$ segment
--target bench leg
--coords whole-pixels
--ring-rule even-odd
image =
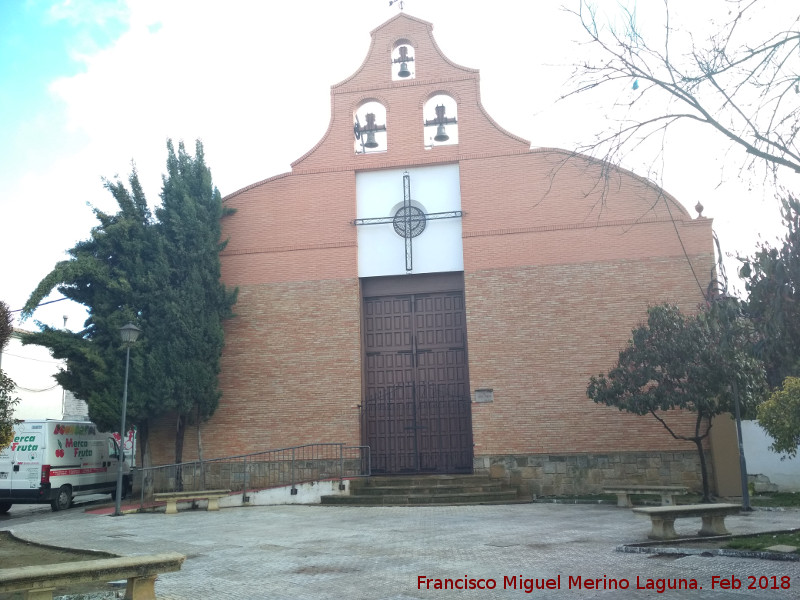
[[[627,493],[617,493],[617,506],[624,508],[630,508],[633,506],[629,496]]]
[[[729,533],[725,527],[724,522],[725,516],[713,516],[702,516],[702,526],[698,534],[701,536],[709,536],[728,535]]]
[[[215,497],[213,497],[208,499],[207,511],[219,511],[219,499]]]
[[[24,596],[25,600],[52,600],[55,588],[43,588],[45,589],[27,590]]]
[[[167,499],[166,509],[165,513],[168,514],[177,514],[178,510],[177,509],[177,500],[173,499]]]
[[[131,578],[127,580],[126,591],[124,598],[126,600],[156,600],[154,585],[157,575],[150,576]]]
[[[674,529],[674,518],[664,518],[651,515],[651,520],[652,526],[650,534],[647,536],[651,539],[673,539],[677,537],[677,535]]]

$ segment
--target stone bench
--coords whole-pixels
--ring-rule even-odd
[[[23,592],[25,600],[52,600],[54,591],[86,586],[92,584],[127,579],[125,600],[155,600],[154,583],[159,573],[179,571],[186,556],[175,553],[163,553],[158,555],[123,557],[0,569],[0,595]]]
[[[180,501],[187,501],[208,500],[207,511],[219,511],[219,499],[230,494],[230,490],[219,489],[219,490],[192,491],[157,493],[154,494],[154,500],[158,502],[166,501],[166,514],[177,514],[177,503]]]
[[[623,485],[621,486],[614,486],[604,487],[603,492],[611,494],[616,494],[618,499],[617,506],[629,508],[632,507],[630,495],[661,495],[661,505],[670,506],[676,504],[676,496],[681,495],[686,495],[688,492],[688,488],[683,486],[658,486],[636,485]]]
[[[713,536],[729,534],[724,525],[724,518],[729,515],[738,514],[742,508],[740,504],[719,504],[699,504],[672,506],[644,507],[635,507],[632,512],[649,516],[651,520],[652,528],[648,537],[652,539],[673,539],[678,537],[674,529],[674,522],[676,518],[697,517],[702,517],[702,526],[697,535],[702,536]]]

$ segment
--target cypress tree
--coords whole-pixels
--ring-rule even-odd
[[[134,167],[128,181],[130,190],[120,180],[104,182],[120,209],[115,215],[94,209],[99,225],[92,229],[91,236],[68,251],[70,259],[58,263],[33,291],[22,312],[27,317],[54,288],[68,298],[87,307],[89,315],[81,332],[70,332],[42,325],[41,331],[24,337],[23,342],[48,347],[55,358],[65,359],[67,367],[55,376],[60,385],[88,402],[91,419],[102,429],[117,429],[124,372],[124,354],[118,328],[131,321],[143,330],[131,352],[127,422],[136,424],[142,465],[150,466],[149,433],[152,420],[169,414],[176,417],[175,463],[182,461],[183,433],[190,417],[200,423],[214,413],[221,395],[217,384],[223,340],[222,319],[230,315],[237,294],[220,283],[221,219],[226,213],[204,160],[202,144],[197,142],[195,158],[189,156],[181,143],[176,154],[172,142],[168,141],[167,174],[163,176],[162,204],[153,218]]]
[[[82,330],[75,333],[42,325],[41,331],[23,337],[23,343],[47,346],[54,357],[66,360],[66,367],[55,376],[59,384],[87,402],[91,419],[102,429],[115,430],[119,427],[121,394],[124,374],[124,354],[118,328],[131,321],[143,328],[143,334],[131,350],[127,423],[137,424],[143,464],[149,464],[147,432],[148,419],[159,411],[162,401],[157,388],[151,385],[151,381],[158,378],[158,367],[149,357],[154,338],[147,333],[150,314],[159,310],[152,302],[152,292],[165,268],[160,245],[154,237],[154,221],[134,167],[128,180],[130,190],[120,180],[103,182],[120,208],[114,215],[94,208],[99,224],[92,229],[89,239],[79,242],[68,251],[69,259],[58,263],[31,294],[23,310],[23,317],[29,317],[41,301],[55,289],[68,298],[87,307],[88,315]]]
[[[228,290],[220,281],[220,266],[219,253],[226,245],[221,239],[221,219],[226,214],[219,191],[213,186],[211,174],[205,163],[202,143],[197,140],[194,157],[190,157],[181,141],[176,154],[172,141],[168,141],[167,173],[163,177],[161,205],[156,211],[158,221],[156,228],[167,266],[167,278],[159,292],[159,304],[162,309],[157,319],[164,373],[165,398],[175,417],[175,463],[182,462],[184,433],[193,418],[198,428],[216,409],[221,395],[218,385],[220,359],[224,341],[222,320],[232,315],[231,309],[236,300],[236,290]]]

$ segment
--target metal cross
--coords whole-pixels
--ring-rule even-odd
[[[371,225],[392,223],[396,233],[405,239],[405,255],[406,273],[412,272],[413,267],[413,257],[412,238],[416,237],[424,231],[428,220],[458,218],[463,216],[462,211],[451,211],[425,214],[422,210],[411,204],[410,175],[406,170],[403,174],[404,203],[393,216],[355,219],[352,223],[356,225]]]

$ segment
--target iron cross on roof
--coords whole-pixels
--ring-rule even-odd
[[[419,208],[411,204],[410,175],[406,170],[403,174],[404,201],[403,206],[399,208],[393,216],[355,219],[353,225],[361,225],[392,224],[396,233],[405,239],[405,262],[406,272],[410,273],[413,268],[413,256],[412,239],[422,234],[425,229],[428,220],[455,218],[463,217],[462,211],[452,211],[432,213],[426,213]]]

